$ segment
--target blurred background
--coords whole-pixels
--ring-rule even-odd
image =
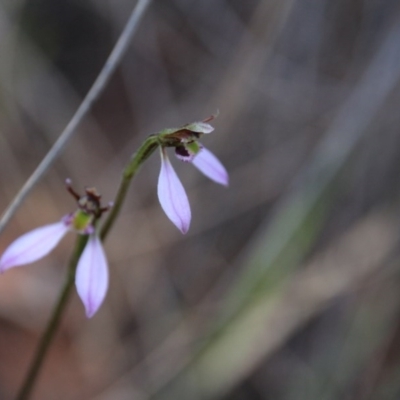
[[[228,190],[202,177],[192,166],[172,160],[189,196],[193,217],[189,233],[183,237],[162,212],[155,192],[160,163],[157,152],[147,161],[133,183],[120,218],[104,244],[111,270],[111,287],[99,314],[87,321],[81,303],[74,294],[32,397],[37,400],[170,400],[269,400],[400,399],[400,110],[400,3],[395,0],[153,0],[116,74],[55,163],[21,207],[0,238],[0,252],[23,232],[56,221],[77,207],[63,186],[68,176],[78,191],[94,185],[108,202],[114,197],[123,166],[149,133],[203,119],[219,110],[214,133],[203,138],[203,143],[219,157],[231,174]],[[5,0],[0,7],[0,211],[4,210],[61,133],[98,74],[133,9],[135,1]],[[0,400],[12,399],[24,376],[63,281],[74,238],[71,233],[51,255],[30,266],[9,271],[0,278]]]

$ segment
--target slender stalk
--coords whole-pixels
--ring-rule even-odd
[[[139,170],[142,164],[155,150],[159,145],[159,140],[157,135],[150,135],[143,143],[137,151],[132,157],[130,161],[123,171],[119,188],[112,208],[100,230],[100,237],[103,241],[114,223],[120,211],[126,196],[128,189],[133,178]]]
[[[152,0],[138,0],[134,9],[118,40],[97,78],[76,112],[52,147],[40,163],[36,169],[28,179],[5,211],[0,221],[0,233],[1,233],[23,201],[61,152],[67,142],[72,136],[82,121],[106,86],[125,53],[143,15]]]
[[[16,400],[27,400],[30,396],[35,382],[45,357],[59,325],[60,321],[71,294],[74,283],[75,273],[78,261],[86,244],[88,237],[87,235],[78,235],[74,251],[70,260],[67,273],[67,276],[60,294],[49,321],[37,347],[34,357],[24,381],[16,398]]]

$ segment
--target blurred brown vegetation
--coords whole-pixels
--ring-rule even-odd
[[[82,304],[74,296],[37,386],[34,399],[152,400],[183,399],[281,400],[400,399],[399,191],[400,153],[400,6],[396,0],[154,0],[114,78],[61,156],[24,203],[0,238],[0,251],[24,231],[55,221],[75,207],[62,182],[69,176],[77,189],[95,185],[107,202],[113,198],[124,163],[149,133],[204,118],[220,109],[215,131],[203,141],[226,164],[232,182],[227,190],[207,180],[189,165],[174,163],[188,193],[194,215],[189,233],[183,237],[163,214],[155,194],[160,161],[156,154],[146,163],[135,180],[121,216],[105,245],[111,269],[111,287],[102,309],[92,320],[85,320]],[[0,210],[4,210],[65,127],[104,63],[135,2],[129,1],[95,1],[5,0],[0,7]],[[0,399],[10,400],[21,382],[62,282],[74,235],[70,235],[51,255],[29,267],[11,270],[0,278]]]

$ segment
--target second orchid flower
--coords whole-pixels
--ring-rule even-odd
[[[161,206],[168,217],[182,233],[186,233],[189,229],[191,218],[191,212],[188,198],[181,182],[171,164],[166,152],[166,147],[175,147],[175,154],[180,161],[190,162],[206,176],[212,180],[224,186],[228,186],[229,181],[229,177],[225,168],[215,155],[201,145],[198,140],[201,135],[210,133],[215,129],[207,122],[215,117],[211,117],[205,121],[189,124],[177,129],[171,129],[163,131],[160,135],[162,143],[160,148],[161,158],[161,168],[158,181],[158,196]]]

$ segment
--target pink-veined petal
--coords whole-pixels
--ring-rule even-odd
[[[92,234],[89,238],[85,248],[79,260],[76,272],[75,282],[78,293],[85,307],[87,317],[90,318],[95,314],[101,305],[107,293],[109,277],[107,260],[100,240],[96,234]]]
[[[192,162],[194,166],[200,170],[203,174],[215,182],[228,187],[229,181],[229,177],[227,172],[225,168],[215,155],[205,148],[203,147],[199,152],[194,158]]]
[[[164,149],[161,149],[161,169],[158,181],[158,197],[161,205],[168,218],[185,234],[189,228],[191,217],[191,212],[189,202],[186,193],[167,156]]]
[[[60,221],[60,222],[37,228],[21,236],[12,243],[5,251],[0,260],[0,272],[3,272],[11,268],[31,263],[47,255],[59,242],[69,229],[68,224],[64,221]]]

